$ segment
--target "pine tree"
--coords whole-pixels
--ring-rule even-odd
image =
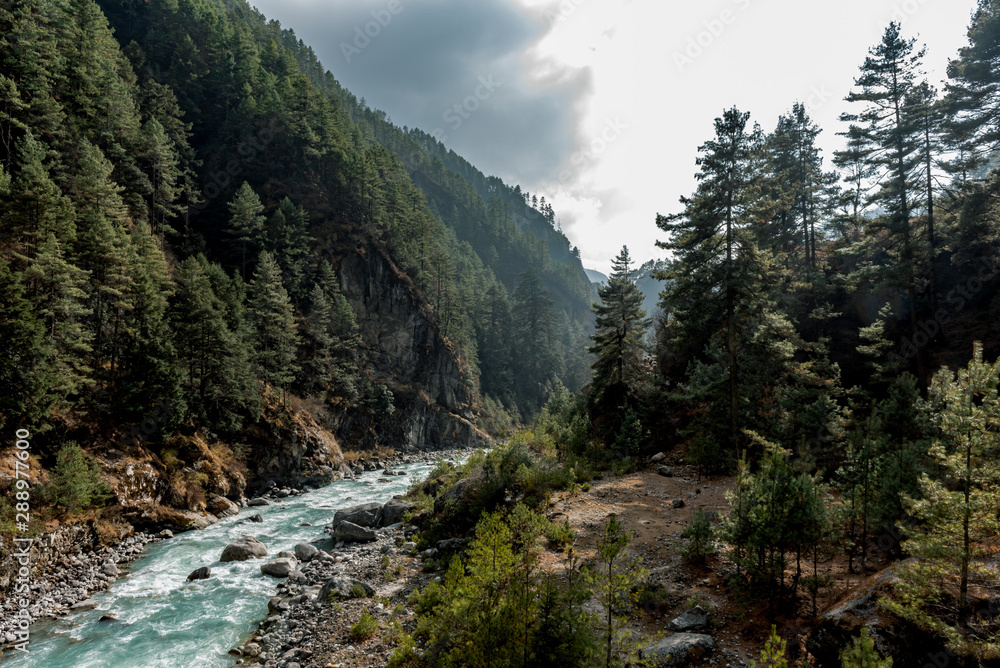
[[[132,260],[129,265],[132,292],[131,301],[133,307],[127,317],[126,336],[121,364],[124,379],[120,401],[124,409],[137,419],[160,406],[169,406],[171,416],[181,417],[185,412],[182,394],[181,370],[177,362],[177,354],[168,325],[168,306],[175,289],[164,255],[148,224],[140,220],[129,237]],[[168,421],[161,420],[161,426],[169,427]]]
[[[68,399],[92,383],[91,372],[86,360],[92,353],[92,334],[83,324],[92,313],[86,304],[89,273],[77,267],[66,259],[62,244],[50,233],[47,240],[40,247],[34,261],[25,272],[30,294],[38,314],[42,320],[48,344],[46,355],[52,363],[52,386],[48,389],[57,399],[59,408],[66,408]]]
[[[817,229],[824,216],[826,205],[824,195],[836,176],[822,172],[822,160],[816,141],[821,130],[809,117],[803,104],[795,102],[790,114],[780,116],[777,127],[767,140],[775,182],[782,194],[776,199],[783,204],[779,209],[775,218],[776,229],[769,244],[761,239],[761,244],[778,253],[789,253],[795,247],[801,248],[801,265],[805,274],[817,268],[817,240],[822,238]]]
[[[515,361],[518,404],[527,414],[533,414],[541,409],[551,383],[559,376],[560,356],[555,344],[556,317],[554,303],[534,269],[528,269],[521,275],[521,279],[513,295],[513,318],[515,349],[519,353]]]
[[[259,253],[265,238],[264,223],[266,219],[263,215],[264,207],[259,198],[245,180],[237,190],[232,201],[227,205],[230,215],[228,229],[229,233],[238,241],[240,249],[240,255],[241,277],[246,281],[246,260],[248,253],[254,258]]]
[[[958,57],[950,61],[947,72],[950,80],[946,89],[946,100],[952,132],[957,136],[958,142],[981,157],[1000,144],[1000,120],[997,113],[1000,106],[1000,28],[1000,4],[995,0],[980,0],[968,31],[968,44],[959,50]]]
[[[871,48],[855,84],[857,89],[847,96],[846,101],[867,105],[859,114],[842,114],[841,121],[851,123],[850,133],[864,147],[869,164],[876,167],[881,185],[872,199],[884,208],[887,230],[894,246],[890,250],[897,258],[896,275],[889,280],[907,293],[911,329],[917,331],[917,251],[911,219],[915,203],[913,188],[913,174],[920,162],[919,145],[915,129],[905,116],[906,99],[913,93],[924,49],[914,51],[915,39],[906,40],[900,36],[900,24],[893,22],[886,29],[880,43]],[[919,376],[924,377],[922,356],[919,350],[916,357]]]
[[[875,648],[874,641],[867,626],[862,626],[859,637],[852,639],[850,644],[840,652],[841,668],[892,668],[893,664],[892,656],[882,659]]]
[[[700,147],[698,186],[695,196],[680,198],[685,210],[681,213],[657,218],[657,226],[670,235],[669,241],[656,244],[676,254],[676,261],[666,275],[672,285],[661,297],[664,308],[678,324],[664,332],[674,340],[662,345],[687,361],[704,353],[709,357],[720,351],[724,359],[714,359],[715,366],[724,368],[725,380],[715,375],[703,379],[702,386],[726,390],[726,432],[723,436],[732,455],[738,452],[741,433],[739,386],[740,381],[739,338],[747,313],[744,306],[753,304],[761,285],[760,277],[764,272],[759,251],[749,229],[754,222],[772,217],[771,205],[760,197],[762,131],[756,126],[749,133],[746,128],[750,115],[732,107],[715,120],[716,136]],[[668,374],[671,364],[661,364],[661,371]],[[714,435],[705,438],[718,441]]]
[[[252,382],[249,370],[250,352],[241,338],[233,332],[227,319],[231,316],[224,301],[217,294],[209,275],[210,269],[208,262],[202,257],[190,257],[180,264],[176,275],[177,290],[171,309],[171,316],[179,359],[186,375],[186,403],[191,413],[209,426],[229,431],[238,429],[246,417],[253,414],[258,393]]]
[[[324,260],[310,296],[310,311],[305,323],[305,333],[307,341],[303,370],[310,382],[320,388],[328,398],[341,397],[349,401],[357,400],[359,394],[356,384],[356,377],[358,372],[357,355],[360,338],[353,310],[339,290],[332,267]]]
[[[643,340],[649,322],[642,307],[643,296],[633,280],[630,255],[626,246],[613,261],[613,271],[606,285],[598,289],[601,304],[595,304],[596,328],[593,338],[594,345],[588,350],[597,357],[592,366],[594,374],[591,396],[593,420],[607,421],[606,435],[613,436],[623,427],[626,412],[637,410],[646,375]]]
[[[280,268],[269,253],[263,251],[258,259],[256,272],[250,286],[250,318],[255,335],[254,341],[255,353],[254,364],[259,376],[265,383],[285,390],[297,371],[296,350],[299,340],[292,304],[283,284]]]
[[[114,168],[99,149],[88,142],[81,144],[79,168],[74,177],[73,190],[76,198],[80,225],[78,245],[80,249],[81,264],[90,274],[90,305],[92,312],[91,327],[93,334],[94,369],[101,369],[105,388],[114,388],[123,344],[122,335],[128,313],[132,311],[129,242],[126,232],[127,211],[121,197],[122,188],[110,178]]]
[[[1000,360],[992,364],[983,361],[983,345],[977,342],[969,365],[957,373],[945,368],[935,374],[929,393],[939,412],[941,437],[930,449],[938,474],[935,478],[925,472],[920,478],[920,498],[906,497],[907,511],[918,521],[909,527],[903,549],[915,558],[900,564],[894,594],[883,603],[891,611],[947,638],[950,650],[977,657],[992,656],[1000,649],[995,633],[972,633],[967,624],[972,612],[970,584],[987,589],[1000,587],[1000,577],[991,565],[985,541],[994,538],[1000,531],[996,510],[1000,505],[1000,494],[996,482],[1000,477],[1000,443],[995,429],[1000,417]]]
[[[33,423],[41,418],[49,403],[48,386],[52,381],[51,377],[50,360],[46,358],[43,325],[26,296],[22,278],[6,261],[0,258],[0,384],[7,389],[0,396],[0,428]]]
[[[39,246],[52,234],[64,245],[73,243],[77,234],[72,205],[52,180],[50,174],[50,166],[46,164],[46,147],[28,132],[20,143],[20,171],[10,184],[11,209],[6,217],[20,238],[22,246],[29,257],[33,256]]]

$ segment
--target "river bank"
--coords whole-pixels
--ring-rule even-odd
[[[100,594],[97,609],[67,617],[75,605],[112,586],[127,564],[149,553],[143,549],[152,544],[157,555],[175,549],[168,544],[178,541],[199,545],[208,541],[208,534],[223,536],[259,532],[280,546],[286,535],[299,534],[307,530],[285,525],[275,525],[276,518],[286,516],[290,511],[329,518],[336,509],[323,501],[328,497],[350,499],[376,496],[384,499],[404,489],[416,479],[406,472],[407,467],[418,467],[426,471],[434,461],[443,458],[463,456],[461,450],[400,455],[380,462],[387,469],[366,472],[354,480],[342,481],[317,492],[311,497],[299,497],[301,490],[271,486],[254,499],[241,499],[235,503],[240,514],[225,519],[216,527],[180,534],[174,539],[161,540],[151,531],[124,536],[113,546],[88,550],[85,543],[74,547],[61,558],[48,560],[44,571],[33,574],[31,607],[34,622],[47,617],[61,617],[65,620],[50,623],[81,640],[87,640],[87,634],[81,629],[105,616],[109,620],[121,620],[114,595]],[[237,604],[241,609],[262,611],[254,614],[258,620],[264,617],[267,595],[256,598],[265,583],[254,580],[252,591],[234,595],[255,597]],[[169,598],[177,587],[184,589],[184,578],[177,583],[145,582],[146,590],[156,590],[159,596]],[[137,565],[124,587],[126,591],[138,588],[149,576],[143,571],[148,565]],[[0,627],[0,641],[6,641],[11,622],[8,613],[13,603],[10,596],[2,605],[4,627]],[[65,549],[65,533],[83,535],[85,528],[62,528],[60,546]],[[212,564],[219,554],[201,556],[199,565]],[[265,524],[252,523],[250,516],[263,513]],[[233,582],[226,582],[223,588],[228,596],[234,596]],[[180,549],[186,558],[195,558],[186,545]],[[43,546],[51,541],[51,536],[43,536],[38,544]],[[231,570],[232,575],[245,578],[248,574]],[[75,610],[86,610],[92,607],[89,602]],[[137,622],[142,616],[136,611],[132,615]],[[127,605],[139,607],[137,602],[129,600]],[[272,581],[268,585],[269,593],[274,591]],[[317,508],[310,507],[311,502],[319,504]],[[251,567],[251,571],[259,568],[259,564]],[[44,637],[39,644],[49,642]],[[111,561],[118,573],[111,569]]]

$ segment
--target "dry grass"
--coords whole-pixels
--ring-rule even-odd
[[[392,458],[396,455],[396,451],[392,448],[385,446],[378,446],[372,450],[343,450],[344,462],[350,465],[363,461],[375,459],[384,460]]]

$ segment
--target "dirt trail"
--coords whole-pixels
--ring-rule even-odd
[[[597,541],[609,514],[614,513],[636,534],[630,549],[643,559],[644,567],[651,571],[651,579],[661,583],[670,594],[666,601],[646,605],[643,614],[633,624],[633,629],[650,635],[667,630],[667,623],[697,602],[711,610],[709,634],[717,641],[718,649],[706,666],[744,665],[758,655],[760,643],[757,626],[727,597],[725,583],[732,567],[725,560],[710,558],[706,567],[693,567],[682,562],[681,551],[685,543],[681,534],[698,508],[727,514],[730,506],[724,495],[735,485],[732,477],[699,478],[695,467],[667,464],[672,476],[660,475],[657,465],[632,474],[593,481],[589,490],[573,495],[561,493],[551,498],[548,516],[554,521],[561,523],[568,520],[577,535],[576,548],[581,562],[594,558]],[[562,569],[563,555],[547,551],[544,564],[551,569]],[[674,508],[677,499],[683,501],[683,507]]]

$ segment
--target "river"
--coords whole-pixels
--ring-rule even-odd
[[[132,563],[127,577],[121,578],[106,591],[93,595],[97,609],[32,624],[29,654],[7,653],[0,663],[11,668],[228,668],[236,660],[226,652],[241,643],[267,615],[267,600],[275,594],[276,579],[261,574],[259,566],[268,559],[223,563],[217,561],[226,545],[244,535],[254,535],[267,546],[269,556],[298,544],[313,542],[322,549],[332,549],[332,543],[322,530],[338,508],[372,501],[385,502],[427,474],[432,464],[406,464],[407,476],[389,477],[390,483],[378,482],[381,473],[368,472],[353,480],[340,480],[318,490],[260,508],[249,508],[206,529],[178,534],[175,538],[149,545],[144,556]],[[194,569],[208,565],[212,570],[211,579],[190,583],[186,578]],[[259,511],[264,523],[252,523],[247,518]],[[100,616],[113,614],[118,620],[99,622]]]

